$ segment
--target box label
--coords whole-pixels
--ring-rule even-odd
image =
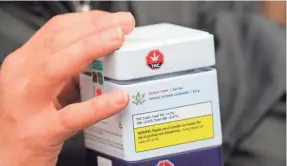
[[[94,88],[93,90],[94,94],[94,98],[95,96],[99,96],[103,94],[104,92],[104,78],[103,67],[103,63],[102,59],[98,59],[100,60],[96,60],[92,62],[89,66],[90,69],[92,74],[92,80],[94,84]]]
[[[213,115],[212,112],[212,102],[204,102],[206,103],[201,103],[187,106],[164,110],[141,114],[133,115],[134,130],[135,146],[136,152],[142,152],[150,150],[168,147],[192,142],[210,139],[214,137]]]
[[[122,127],[121,120],[119,114],[116,114],[116,115],[101,121],[96,124],[91,126],[88,128],[84,130],[85,144],[88,148],[102,152],[112,154],[115,156],[119,157],[123,155],[124,153],[123,141],[122,134]]]

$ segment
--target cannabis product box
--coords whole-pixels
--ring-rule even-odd
[[[88,70],[80,75],[80,84],[82,100],[84,101],[103,93],[118,89],[124,89],[130,93],[130,103],[123,111],[88,128],[84,132],[88,166],[222,166],[222,141],[216,69],[212,68],[215,63],[215,56],[213,36],[209,33],[175,25],[162,23],[148,26],[138,27],[127,37],[123,46],[110,55],[99,61],[95,61]]]

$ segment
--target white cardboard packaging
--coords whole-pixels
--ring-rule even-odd
[[[130,102],[125,110],[84,130],[85,136],[85,143],[87,148],[112,157],[129,162],[140,161],[153,158],[213,147],[221,146],[222,140],[219,105],[216,70],[211,68],[215,63],[213,36],[209,33],[169,24],[156,24],[137,28],[128,36],[123,46],[112,54],[104,58],[104,74],[106,78],[104,85],[104,91],[107,92],[118,89],[124,89],[130,93]],[[81,73],[80,80],[81,97],[83,101],[93,98],[93,84],[90,76]]]

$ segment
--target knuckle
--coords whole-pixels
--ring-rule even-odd
[[[109,18],[109,19],[111,23],[111,25],[115,26],[119,25],[119,23],[114,15],[110,15]]]
[[[112,26],[118,25],[117,24],[115,19],[114,21],[114,18],[108,15],[104,15],[103,17],[99,19],[94,17],[95,16],[91,16],[90,18],[90,22],[91,26],[92,27],[94,31],[101,31]],[[107,25],[107,21],[109,22]]]
[[[89,39],[85,39],[82,44],[79,45],[78,51],[74,51],[75,56],[80,57],[81,57],[82,60],[86,63],[90,62],[96,59],[95,58],[95,57],[97,53],[96,54],[94,49],[93,49],[95,46],[95,42],[88,38]],[[97,52],[102,49],[101,44],[98,44],[96,49],[96,53]]]
[[[67,22],[70,22],[67,19],[66,15],[69,15],[69,13],[64,13],[66,14],[57,15],[49,19],[45,25],[45,27],[44,28],[47,33],[51,34],[56,33],[64,29],[64,27],[68,27]]]
[[[97,29],[98,25],[98,20],[93,17],[90,17],[90,22],[93,28]]]
[[[55,37],[54,36],[50,36],[46,38],[43,40],[43,45],[44,49],[50,53],[53,53],[56,48],[55,41]]]
[[[94,110],[94,109],[99,108],[99,103],[97,99],[93,99],[88,103],[90,104],[90,108]],[[103,104],[103,103],[102,102],[102,104]]]
[[[48,21],[49,24],[54,26],[58,26],[61,21],[62,15],[57,15],[53,17]]]
[[[101,31],[102,30],[101,25],[99,22],[100,21],[94,18],[90,18],[91,30],[97,32],[97,31]]]
[[[53,72],[51,68],[49,66],[47,61],[45,61],[41,63],[40,68],[40,74],[43,78],[43,80],[50,81],[54,79]]]
[[[48,32],[52,33],[54,32],[58,32],[56,31],[60,30],[60,28],[63,23],[64,20],[65,22],[63,15],[66,15],[64,14],[60,14],[62,15],[57,15],[53,17],[46,23],[47,29],[49,29]]]

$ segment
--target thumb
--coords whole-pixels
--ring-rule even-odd
[[[127,92],[122,90],[117,90],[119,91],[114,91],[109,93],[98,96],[90,100],[80,103],[72,104],[65,107],[58,112],[58,118],[60,122],[60,132],[64,139],[68,138],[76,132],[80,130],[88,127],[123,110],[129,103],[129,96]]]

